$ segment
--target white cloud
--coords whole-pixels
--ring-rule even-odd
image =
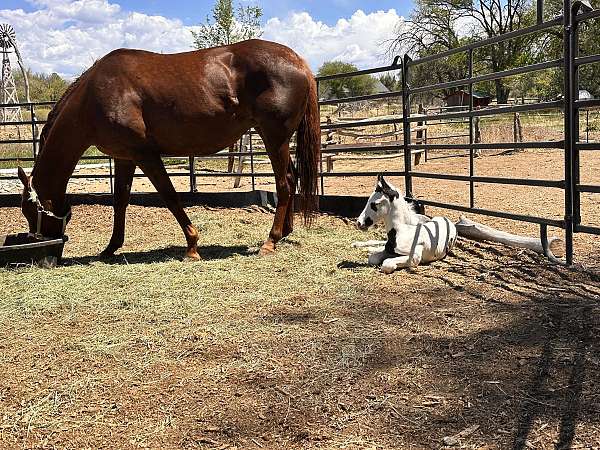
[[[96,60],[113,49],[122,47],[137,48],[166,53],[190,50],[192,42],[191,27],[187,27],[179,20],[133,12],[124,11],[119,4],[104,0],[27,0],[36,8],[32,13],[21,10],[0,10],[0,23],[10,23],[15,28],[20,49],[26,65],[34,71],[47,73],[56,72],[69,78],[78,75]],[[363,68],[388,63],[382,43],[391,37],[400,18],[394,9],[366,14],[359,9],[348,19],[340,19],[333,27],[315,20],[306,12],[293,13],[283,19],[275,18],[269,19],[265,25],[263,37],[290,46],[308,61],[315,70],[325,61],[335,59],[351,62]]]
[[[33,0],[29,2],[40,8],[30,13],[19,10],[0,10],[0,23],[11,23],[16,30],[18,44],[26,65],[36,72],[55,72],[67,77],[74,77],[86,69],[97,59],[114,49],[122,47],[137,48],[160,52],[174,52],[190,50],[192,41],[191,28],[185,27],[181,21],[134,12],[124,12],[119,5],[105,0]]]
[[[358,10],[348,19],[343,18],[338,20],[334,26],[329,26],[320,21],[316,21],[306,12],[294,13],[284,19],[274,18],[268,20],[266,24],[263,37],[288,45],[309,61],[312,68],[316,70],[323,62],[330,60],[340,60],[353,63],[360,68],[365,68],[392,63],[386,55],[386,41],[393,37],[395,28],[402,19],[393,8],[388,11],[378,11],[366,15],[362,10]]]

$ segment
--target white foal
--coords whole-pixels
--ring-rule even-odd
[[[374,224],[382,220],[386,223],[387,241],[370,241],[354,243],[352,247],[367,248],[370,252],[368,263],[375,266],[381,265],[381,270],[385,273],[391,273],[397,269],[418,266],[421,262],[426,263],[443,259],[453,247],[457,237],[457,231],[453,223],[445,217],[438,217],[430,218],[416,213],[413,207],[405,201],[401,191],[385,180],[383,176],[379,175],[375,190],[369,199],[356,224],[359,229],[366,230]]]

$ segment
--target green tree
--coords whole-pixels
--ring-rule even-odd
[[[49,75],[34,73],[28,68],[27,72],[30,88],[30,97],[33,102],[40,101],[56,101],[60,99],[70,83],[62,78],[58,74],[54,73]],[[24,81],[21,72],[15,69],[14,76],[20,101],[25,101]]]
[[[238,6],[237,10],[234,8],[232,0],[217,0],[212,10],[212,19],[207,16],[206,23],[200,25],[199,32],[191,31],[194,39],[193,46],[197,49],[201,49],[231,44],[250,39],[260,37],[262,33],[260,26],[260,19],[263,13],[262,9],[258,6]]]
[[[319,96],[326,96],[329,98],[341,98],[351,96],[367,95],[372,94],[375,90],[375,79],[368,75],[360,75],[352,77],[327,80],[319,83]],[[358,69],[354,64],[337,61],[330,61],[324,63],[318,70],[317,76],[324,76],[357,71]]]
[[[387,73],[379,77],[379,81],[386,87],[391,91],[397,91],[401,89],[401,83],[396,76],[390,73]]]
[[[579,55],[589,55],[600,54],[600,23],[596,20],[590,20],[579,25]],[[536,95],[547,100],[556,98],[563,94],[563,73],[561,69],[543,72],[536,80]],[[583,65],[579,71],[580,89],[588,90],[595,98],[600,98],[600,64]],[[541,48],[539,60],[559,59],[563,57],[563,39],[561,30],[557,29],[544,40]],[[553,17],[562,14],[563,0],[545,0],[545,17]],[[595,9],[600,8],[600,0],[591,0],[591,4]]]
[[[389,51],[395,54],[400,51],[407,52],[416,58],[423,57],[460,46],[472,41],[495,37],[531,25],[535,22],[535,12],[532,0],[513,0],[509,2],[497,0],[415,0],[415,7],[409,21],[399,25],[394,39],[390,42]],[[537,46],[536,40],[529,37],[521,37],[485,47],[474,53],[474,65],[476,70],[482,72],[497,72],[521,65],[534,59]],[[460,54],[422,66],[413,75],[418,84],[428,84],[464,78],[467,74],[467,62],[465,54]],[[509,97],[511,86],[506,80],[500,79],[493,82],[492,87],[499,103],[505,103]]]
[[[61,97],[69,85],[70,84],[63,79],[56,73],[52,73],[47,80],[47,94],[49,99],[54,101],[58,101]]]

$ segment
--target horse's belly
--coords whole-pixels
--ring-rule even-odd
[[[224,149],[235,143],[252,125],[247,121],[237,121],[231,117],[218,120],[199,120],[191,122],[169,123],[164,123],[159,127],[151,131],[151,139],[160,149],[162,154],[175,156],[187,156],[194,155],[199,156],[212,154]]]

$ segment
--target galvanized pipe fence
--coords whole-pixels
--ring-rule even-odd
[[[353,120],[334,123],[321,123],[322,132],[386,125],[402,126],[402,139],[384,146],[374,143],[363,145],[323,145],[322,154],[359,153],[403,152],[404,170],[386,172],[391,176],[404,177],[406,196],[429,206],[526,222],[539,225],[541,241],[547,244],[548,226],[565,229],[566,262],[569,266],[573,261],[573,238],[575,233],[600,234],[600,227],[582,223],[581,194],[600,194],[600,184],[582,184],[580,174],[580,151],[600,151],[600,142],[590,142],[588,129],[586,142],[579,139],[579,121],[582,110],[589,118],[589,110],[600,106],[599,99],[579,100],[579,69],[586,65],[600,63],[600,55],[578,55],[579,24],[600,18],[600,10],[590,9],[584,1],[563,0],[563,16],[543,21],[543,0],[538,0],[537,9],[538,19],[536,25],[415,60],[406,55],[394,58],[392,65],[327,76],[317,77],[317,83],[364,75],[394,72],[400,73],[401,89],[397,91],[319,101],[320,106],[337,105],[385,100],[401,101],[402,111],[394,117]],[[564,98],[559,100],[481,108],[473,108],[474,84],[548,69],[563,70]],[[561,27],[563,35],[563,58],[481,75],[474,75],[474,51],[512,39],[553,30]],[[475,174],[474,152],[487,149],[559,149],[564,151],[564,177],[558,180],[483,176]],[[479,118],[543,110],[564,110],[564,140],[558,141],[506,142],[475,142],[475,122]],[[476,183],[560,189],[564,191],[564,215],[560,220],[517,213],[513,211],[498,211],[476,207]],[[197,177],[229,177],[250,178],[254,191],[257,178],[274,176],[271,171],[256,171],[257,157],[267,157],[266,150],[255,150],[252,137],[257,133],[251,129],[247,149],[240,142],[237,151],[222,152],[207,158],[186,158],[187,170],[169,173],[173,177],[188,177],[190,191],[195,193]],[[469,175],[442,174],[413,170],[412,157],[415,151],[465,150],[469,152]],[[416,67],[459,54],[466,54],[467,78],[424,86],[412,86],[410,73]],[[468,88],[469,106],[460,111],[443,111],[425,116],[413,113],[413,97],[441,89]],[[464,182],[469,184],[469,205],[452,204],[434,199],[416,198],[412,183],[414,178]],[[424,121],[438,123],[461,121],[468,126],[468,143],[432,143],[422,139],[413,143],[411,127]],[[20,104],[29,110],[31,119],[23,122],[0,122],[0,126],[9,125],[26,125],[31,127],[32,139],[2,139],[0,144],[32,144],[31,158],[0,158],[0,162],[35,161],[39,143],[39,126],[46,122],[36,118],[36,107],[51,106],[52,102]],[[250,172],[197,172],[195,159],[216,159],[250,158]],[[325,194],[325,177],[374,177],[382,171],[325,172],[322,155],[320,173],[320,193]],[[112,189],[112,159],[104,156],[84,156],[82,160],[108,161],[109,175],[74,174],[72,178],[107,178]],[[0,179],[16,179],[16,175],[3,175]]]

